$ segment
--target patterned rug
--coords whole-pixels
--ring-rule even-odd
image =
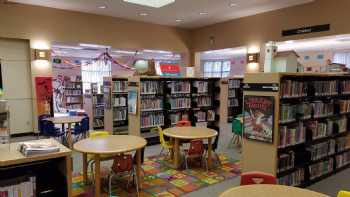
[[[224,181],[239,176],[241,172],[239,161],[231,161],[223,155],[219,155],[222,166],[218,166],[211,171],[207,171],[195,163],[190,163],[190,169],[186,170],[175,170],[170,167],[169,162],[163,157],[159,158],[154,156],[146,158],[143,167],[145,174],[142,189],[140,192],[140,196],[145,197],[177,197]],[[83,179],[81,173],[73,175],[73,197],[93,197],[93,185],[84,186]],[[112,186],[113,196],[124,197],[130,197],[137,196],[136,191],[133,186],[130,186],[128,190],[126,187],[127,183],[127,178],[114,180]],[[107,194],[108,188],[107,178],[102,179],[103,189]],[[108,169],[102,169],[102,176],[107,177]]]

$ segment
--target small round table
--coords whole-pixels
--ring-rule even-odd
[[[136,170],[136,177],[141,185],[140,179],[141,165],[141,149],[146,146],[147,143],[145,139],[141,137],[129,135],[110,135],[112,136],[101,137],[90,139],[92,138],[85,139],[78,142],[74,144],[74,150],[83,153],[83,177],[85,184],[87,181],[87,154],[90,154],[94,155],[95,165],[95,197],[100,197],[101,195],[100,168],[100,155],[108,154],[108,155],[112,154],[116,154],[134,151],[136,150],[137,165]]]
[[[295,187],[286,186],[280,185],[265,185],[259,184],[261,185],[253,185],[241,186],[235,187],[226,191],[219,196],[222,197],[230,197],[234,196],[245,197],[251,197],[255,196],[260,197],[329,197],[329,196],[312,191]]]
[[[81,122],[81,120],[85,117],[81,116],[64,116],[60,117],[51,117],[44,120],[47,120],[53,122],[55,124],[61,124],[62,126],[62,132],[64,129],[64,125],[67,124],[68,124],[67,133],[67,142],[70,149],[72,149],[73,140],[72,139],[71,125],[72,123],[76,123]]]
[[[212,138],[213,138],[218,135],[217,131],[216,131],[212,129],[201,127],[172,127],[174,128],[169,128],[164,130],[164,135],[174,139],[174,166],[175,168],[179,168],[180,164],[180,147],[179,145],[181,140],[185,140],[204,139],[208,139],[208,168],[212,167],[211,166],[211,162],[212,142]]]

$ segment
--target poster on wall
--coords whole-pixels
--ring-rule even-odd
[[[133,114],[136,115],[137,113],[137,90],[129,90],[128,93],[128,112],[129,114]]]
[[[52,86],[52,77],[35,77],[35,85],[37,101],[37,110],[39,115],[44,114],[51,114],[52,104],[53,87]]]
[[[160,72],[159,72],[161,76],[176,77],[180,77],[181,75],[181,68],[179,64],[175,61],[161,61],[163,62],[159,62],[159,66]]]
[[[259,141],[269,143],[273,143],[274,123],[274,96],[258,96],[244,95],[244,126],[243,135],[245,138]]]

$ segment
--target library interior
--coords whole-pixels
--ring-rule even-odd
[[[0,0],[0,197],[235,197],[296,197],[350,197],[350,74],[350,27],[345,20],[350,17],[350,0],[342,0],[199,0]]]

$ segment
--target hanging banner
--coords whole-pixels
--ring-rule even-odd
[[[52,82],[52,77],[35,77],[35,87],[36,91],[37,105],[38,115],[45,114],[51,114],[52,98],[53,93]]]

